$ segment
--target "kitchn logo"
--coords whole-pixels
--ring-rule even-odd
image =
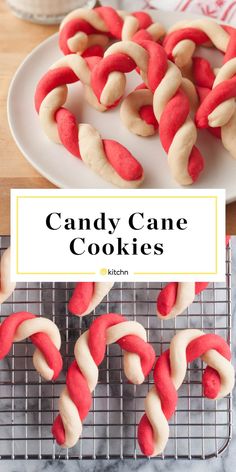
[[[100,271],[100,275],[104,276],[108,275],[113,276],[119,276],[128,275],[129,273],[129,271],[127,270],[117,269],[113,269],[101,268]]]

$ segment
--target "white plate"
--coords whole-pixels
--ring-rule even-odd
[[[33,50],[16,72],[10,87],[8,99],[8,119],[12,134],[18,146],[25,157],[39,172],[56,185],[63,188],[110,188],[111,186],[91,171],[78,159],[71,155],[60,145],[56,145],[48,140],[40,127],[38,116],[34,108],[34,95],[36,84],[52,63],[62,56],[58,46],[58,34],[50,37]],[[177,184],[172,179],[168,168],[166,155],[162,148],[158,136],[147,138],[136,137],[127,130],[121,122],[119,115],[119,108],[102,114],[90,107],[83,99],[83,87],[81,83],[69,86],[69,93],[67,105],[76,115],[79,122],[90,123],[99,130],[103,138],[108,138],[117,140],[127,147],[143,165],[145,172],[144,188],[178,188]],[[198,145],[206,161],[205,171],[197,182],[190,188],[225,188],[228,202],[236,199],[236,163],[224,149],[220,142],[213,137],[206,131],[199,131]],[[183,14],[159,11],[155,12],[151,11],[154,20],[160,21],[167,27],[183,18]],[[134,73],[127,75],[127,92],[131,91],[140,81],[138,74]],[[210,51],[211,59],[215,56],[215,63],[219,61],[217,52]],[[209,57],[209,52],[205,49],[203,53],[205,57]]]

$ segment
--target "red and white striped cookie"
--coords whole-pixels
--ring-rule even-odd
[[[184,380],[188,363],[193,361],[198,358],[207,364],[202,378],[203,390],[204,396],[211,399],[220,399],[226,396],[232,391],[234,384],[234,369],[231,363],[231,354],[229,346],[223,338],[215,334],[208,334],[196,329],[189,329],[178,332],[171,341],[169,350],[165,351],[157,360],[154,370],[153,376],[155,384],[148,393],[145,400],[145,413],[141,419],[138,428],[138,439],[141,450],[146,456],[155,456],[161,454],[164,450],[168,441],[169,435],[169,427],[168,422],[174,413],[177,406],[178,398],[178,391]]]
[[[167,53],[169,59],[175,62],[181,69],[191,65],[193,55],[197,46],[204,46],[209,47],[213,46],[220,51],[226,54],[225,60],[227,60],[227,55],[235,52],[235,40],[230,36],[234,34],[235,29],[231,27],[218,24],[216,21],[208,18],[201,18],[194,20],[185,20],[178,22],[171,27],[163,41],[163,45]]]
[[[139,186],[143,180],[144,176],[143,169],[141,165],[127,149],[118,142],[113,140],[103,140],[97,130],[88,124],[78,124],[74,114],[64,107],[67,98],[68,90],[68,84],[74,83],[80,80],[90,91],[89,96],[94,105],[97,106],[96,100],[90,89],[90,82],[91,68],[101,59],[97,57],[85,59],[80,56],[72,54],[64,57],[55,63],[45,75],[41,79],[37,86],[35,94],[35,107],[40,119],[41,126],[49,139],[58,144],[63,144],[66,149],[75,156],[80,159],[93,171],[105,180],[118,187],[129,188],[135,188]]]
[[[2,303],[10,297],[14,290],[16,285],[14,282],[11,282],[10,273],[10,257],[11,252],[10,251],[10,246],[9,248],[5,250],[1,258],[0,263],[0,304]]]
[[[120,99],[124,92],[124,84],[117,85],[113,80],[114,72],[128,73],[138,67],[145,82],[153,93],[153,108],[155,116],[159,124],[159,133],[161,142],[168,155],[168,161],[172,176],[180,185],[189,185],[197,180],[204,167],[203,159],[199,151],[195,146],[197,135],[196,127],[189,115],[190,109],[190,101],[183,88],[183,81],[181,73],[177,66],[168,60],[165,51],[159,44],[145,40],[138,43],[127,41],[116,43],[109,47],[103,58],[94,68],[92,72],[91,85],[100,103],[107,107],[114,106]]]
[[[158,317],[162,319],[170,319],[175,317],[184,312],[192,303],[194,301],[195,295],[197,295],[202,291],[206,289],[209,283],[207,282],[170,282],[161,290],[157,298],[157,305],[156,303]],[[230,240],[230,236],[226,234],[225,240],[225,244],[227,248]]]
[[[158,127],[158,123],[154,114],[153,107],[153,94],[151,90],[149,90],[145,84],[141,84],[122,101],[120,109],[120,116],[121,120],[126,127],[133,133],[139,136],[146,137],[156,134]]]
[[[85,56],[103,56],[104,50],[111,40],[123,40],[147,39],[157,41],[165,35],[165,29],[161,24],[153,21],[150,15],[143,11],[131,13],[117,10],[109,6],[104,6],[93,9],[77,9],[68,14],[63,20],[60,26],[59,39],[59,46],[64,54],[76,53]]]
[[[153,93],[144,83],[139,85],[136,89],[123,99],[120,109],[120,116],[123,123],[131,132],[139,136],[146,137],[156,134],[158,130],[158,122],[155,116],[153,108]],[[188,97],[191,105],[191,110],[195,113],[199,105],[198,91],[190,80],[186,78],[183,78],[181,87]]]
[[[29,338],[36,347],[36,349],[33,355],[33,363],[35,368],[44,379],[48,381],[56,379],[62,370],[62,359],[59,351],[61,346],[61,338],[59,330],[55,324],[49,319],[42,317],[38,317],[30,312],[18,312],[10,315],[0,324],[0,358],[1,360],[5,358],[11,349],[13,343],[22,341]]]
[[[164,319],[170,319],[175,317],[179,315],[185,311],[192,303],[194,301],[195,295],[197,295],[202,291],[208,286],[208,282],[170,282],[162,289],[157,298],[157,314],[159,318]]]
[[[100,303],[103,299],[109,292],[113,286],[113,282],[78,282],[76,285],[68,304],[68,308],[71,313],[76,316],[82,317],[91,313]]]
[[[193,57],[192,66],[192,75],[198,96],[199,100],[199,106],[205,99],[212,89],[215,79],[215,71],[212,67],[208,60],[202,57]],[[219,139],[221,138],[221,131],[220,127],[212,128],[209,125],[208,130],[209,132]]]
[[[209,127],[213,128],[221,127],[221,137],[223,145],[227,149],[234,159],[236,159],[236,142],[235,138],[236,128],[236,108],[235,104],[236,92],[236,57],[234,56],[226,62],[224,64],[219,70],[214,81],[212,90],[210,91],[202,102],[196,114],[196,123],[199,128],[207,128]]]
[[[76,343],[74,352],[75,356],[75,360],[71,365],[68,370],[66,378],[66,385],[60,394],[59,403],[59,409],[60,413],[56,418],[52,428],[52,432],[58,444],[62,447],[73,447],[80,437],[82,430],[82,423],[88,413],[92,403],[92,393],[96,386],[98,381],[98,367],[104,359],[106,351],[106,346],[115,343],[119,344],[124,353],[124,371],[127,378],[132,384],[142,384],[145,378],[151,370],[155,359],[155,353],[151,345],[147,343],[146,334],[145,330],[142,325],[135,321],[129,321],[121,315],[111,313],[100,316],[93,322],[88,330],[80,336]]]

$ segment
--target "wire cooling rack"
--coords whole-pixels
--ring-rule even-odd
[[[62,338],[62,353],[64,361],[64,370],[56,384],[41,381],[32,364],[32,356],[33,348],[30,342],[15,343],[10,355],[0,363],[0,457],[6,459],[91,459],[138,458],[142,457],[136,441],[137,425],[144,411],[144,399],[153,382],[151,377],[141,386],[129,385],[123,375],[122,356],[119,346],[113,345],[107,349],[107,356],[99,370],[99,382],[94,393],[93,407],[84,423],[82,437],[76,446],[70,450],[61,449],[52,438],[50,429],[57,412],[59,394],[64,383],[66,370],[73,357],[73,346],[80,333],[86,329],[96,315],[108,312],[119,312],[142,323],[147,330],[148,338],[158,355],[169,346],[169,342],[177,330],[185,328],[196,328],[222,335],[230,344],[231,340],[231,255],[229,247],[226,253],[226,272],[227,276],[225,284],[210,284],[208,288],[198,296],[186,313],[166,322],[157,319],[155,310],[157,293],[163,285],[159,283],[116,283],[112,290],[93,315],[82,319],[68,315],[67,303],[74,284],[64,283],[40,283],[18,284],[11,298],[1,306],[1,319],[13,312],[25,310],[51,318],[59,327]],[[159,458],[188,458],[205,459],[216,456],[225,450],[230,440],[232,432],[232,400],[231,395],[219,401],[214,401],[203,398],[201,379],[203,365],[197,360],[188,369],[185,381],[179,391],[178,409],[170,423],[170,438],[164,454]],[[0,237],[1,251],[8,246],[8,238]]]

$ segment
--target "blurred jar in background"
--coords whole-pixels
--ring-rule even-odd
[[[15,14],[19,17],[36,23],[49,24],[58,24],[67,13],[76,8],[92,8],[96,4],[96,0],[5,0]]]

